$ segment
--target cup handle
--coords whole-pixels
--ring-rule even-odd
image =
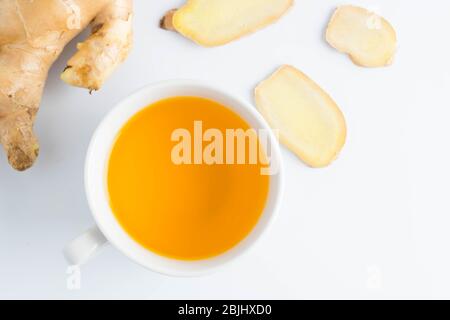
[[[64,256],[67,261],[70,265],[80,265],[84,264],[99,252],[108,242],[108,241],[100,230],[96,225],[75,239],[70,242],[63,250]]]

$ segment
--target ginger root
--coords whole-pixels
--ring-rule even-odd
[[[132,42],[132,0],[41,0],[37,1],[23,0],[0,0],[0,142],[6,151],[10,165],[20,171],[25,170],[32,166],[38,156],[39,148],[38,140],[33,132],[33,125],[40,102],[48,72],[51,66],[61,53],[66,45],[70,41],[93,21],[92,35],[84,42],[78,45],[79,51],[70,59],[66,69],[62,75],[63,80],[70,84],[94,90],[99,89],[105,80],[112,72],[116,66],[126,58]]]
[[[255,91],[255,98],[258,109],[274,130],[279,130],[280,140],[284,144],[309,166],[317,168],[327,166],[334,161],[345,144],[347,131],[344,116],[332,98],[307,76],[292,66],[282,66],[279,70],[258,85]]]
[[[259,30],[273,23],[286,13],[293,4],[295,0],[188,0],[186,4],[177,10],[170,10],[161,21],[161,27],[168,30],[176,31],[186,37],[203,46],[210,47],[223,45]]]
[[[335,12],[329,23],[326,33],[326,39],[328,43],[339,51],[347,53],[355,64],[364,67],[383,67],[391,64],[395,56],[397,45],[397,39],[395,30],[388,21],[378,15],[363,8],[348,5],[339,7]]]

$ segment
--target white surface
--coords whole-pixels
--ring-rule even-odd
[[[36,127],[41,143],[41,155],[35,167],[26,173],[16,173],[8,168],[3,152],[0,158],[0,298],[382,298],[450,298],[450,231],[450,205],[449,201],[450,169],[449,127],[450,107],[450,47],[445,30],[450,30],[450,1],[403,0],[349,1],[355,4],[374,6],[395,25],[401,43],[395,64],[387,69],[368,70],[356,67],[344,56],[329,48],[323,40],[323,31],[335,6],[343,2],[328,0],[297,0],[294,9],[278,23],[250,37],[221,48],[203,49],[177,35],[157,29],[158,20],[164,11],[180,5],[182,0],[136,0],[136,44],[132,55],[101,91],[90,96],[84,91],[66,86],[57,77],[74,48],[73,44],[52,69]],[[194,279],[181,279],[164,277],[140,268],[111,247],[82,269],[81,290],[68,290],[66,268],[61,251],[67,242],[93,224],[84,195],[83,180],[84,157],[90,137],[100,120],[115,103],[139,87],[157,81],[174,78],[194,78],[219,84],[251,101],[253,87],[282,63],[290,63],[300,68],[324,87],[336,100],[346,115],[349,131],[347,144],[338,161],[325,170],[309,169],[287,151],[283,150],[286,169],[286,191],[281,213],[270,234],[248,255],[225,270],[210,276]]]

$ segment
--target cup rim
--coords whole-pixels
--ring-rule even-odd
[[[145,86],[118,102],[104,117],[93,134],[88,149],[85,162],[85,191],[91,213],[98,227],[109,242],[123,254],[133,261],[150,270],[167,276],[183,277],[200,276],[221,268],[247,253],[267,232],[271,227],[279,210],[283,189],[284,174],[279,143],[266,121],[253,105],[241,98],[219,87],[198,80],[177,79],[158,82]],[[172,90],[178,91],[176,88],[195,88],[200,91],[214,95],[218,95],[233,102],[233,106],[223,104],[228,108],[232,109],[241,116],[246,112],[246,116],[252,118],[250,122],[256,123],[258,127],[269,131],[269,145],[271,149],[271,156],[278,164],[278,170],[276,174],[271,176],[268,201],[258,223],[252,230],[248,236],[237,245],[221,255],[204,260],[188,261],[178,260],[164,257],[150,251],[132,239],[130,235],[120,226],[113,213],[106,195],[99,198],[100,194],[107,195],[106,176],[99,177],[106,172],[107,163],[103,161],[101,165],[98,160],[108,160],[110,153],[105,152],[106,148],[110,151],[118,132],[133,115],[152,104],[163,99],[165,97],[152,99],[138,106],[134,104],[148,95],[157,95],[157,91]],[[110,122],[118,116],[124,110],[128,117],[122,116],[120,127],[116,126],[118,130],[110,130]],[[104,136],[109,136],[110,144],[99,151]],[[166,98],[178,96],[174,94],[165,96]],[[104,182],[99,186],[100,179]],[[210,98],[216,101],[221,99]],[[190,96],[203,96],[193,94]]]

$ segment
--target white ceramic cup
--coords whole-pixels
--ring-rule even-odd
[[[282,177],[281,156],[278,141],[263,118],[251,104],[210,85],[190,80],[173,80],[147,86],[119,103],[105,118],[96,131],[91,141],[87,155],[85,169],[85,185],[87,197],[91,211],[97,225],[68,244],[63,251],[68,262],[73,265],[80,265],[85,263],[105,245],[109,243],[115,247],[132,260],[153,271],[172,276],[198,276],[214,270],[235,259],[248,250],[267,230],[277,212],[282,192]],[[109,205],[106,176],[107,176],[107,166],[111,149],[118,133],[131,117],[147,106],[163,99],[177,96],[194,96],[208,98],[227,106],[242,117],[255,129],[263,129],[269,131],[267,146],[270,150],[271,166],[276,166],[273,171],[277,173],[271,176],[269,194],[267,204],[257,225],[248,236],[235,247],[220,256],[208,259],[196,261],[181,261],[160,256],[148,250],[135,241],[125,232],[116,219]],[[175,181],[173,188],[177,189]]]

